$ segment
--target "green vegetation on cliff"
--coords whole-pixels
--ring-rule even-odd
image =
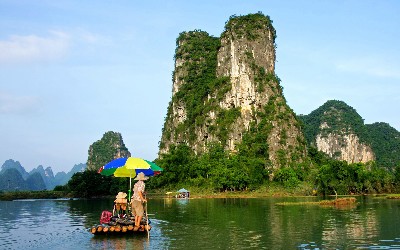
[[[338,133],[342,135],[353,133],[357,135],[361,142],[365,143],[371,147],[376,159],[375,159],[377,167],[383,167],[393,172],[396,167],[400,165],[400,133],[395,129],[386,123],[376,123],[364,125],[364,121],[360,115],[351,107],[342,101],[330,100],[317,109],[313,111],[308,115],[300,115],[299,118],[303,123],[305,136],[309,145],[315,147],[315,140],[318,134],[325,136],[330,133]],[[324,128],[321,128],[321,124],[325,124]]]
[[[161,159],[157,160],[157,164],[164,168],[164,172],[159,176],[151,178],[150,182],[150,186],[154,188],[168,187],[173,188],[178,184],[185,184],[194,187],[203,188],[218,191],[231,190],[229,191],[254,189],[260,186],[268,175],[268,171],[264,167],[265,163],[261,160],[243,156],[239,154],[229,154],[220,143],[209,144],[208,152],[197,157],[192,150],[186,145],[181,144],[172,147],[169,153],[164,155]]]
[[[346,104],[345,102],[336,100],[329,100],[320,107],[312,112],[308,115],[300,115],[299,118],[303,123],[305,136],[309,145],[315,146],[315,139],[320,132],[323,137],[333,132],[339,132],[343,135],[354,133],[358,136],[361,142],[367,142],[367,134],[362,117],[357,113],[355,109]],[[322,128],[320,127],[324,122],[327,126]]]
[[[371,146],[376,156],[376,161],[378,166],[384,167],[393,172],[396,166],[400,166],[400,132],[386,123],[381,122],[379,123],[367,124],[366,126],[368,133],[368,140],[371,144]]]
[[[257,12],[259,13],[240,16],[232,15],[226,23],[225,26],[225,30],[234,30],[236,38],[245,38],[251,40],[256,40],[259,36],[258,31],[262,29],[266,29],[272,32],[272,37],[275,42],[276,36],[276,31],[272,24],[272,21],[269,16],[265,15],[261,12]]]
[[[364,164],[360,163],[348,164],[347,162],[334,160],[315,148],[310,148],[309,153],[314,162],[318,166],[314,174],[316,188],[324,194],[362,194],[389,193],[398,192],[400,189],[400,164],[397,168],[397,174],[390,173],[383,168],[379,167],[374,163]]]
[[[182,32],[177,39],[177,46],[175,54],[175,60],[185,62],[177,67],[173,75],[179,82],[183,82],[178,91],[173,97],[169,105],[166,122],[171,119],[173,103],[181,103],[185,107],[186,117],[184,123],[175,128],[171,131],[164,126],[163,133],[166,138],[170,138],[171,136],[184,135],[185,139],[190,142],[194,142],[196,133],[195,129],[200,126],[207,123],[207,115],[210,110],[216,111],[219,114],[218,119],[218,126],[212,125],[210,129],[222,141],[226,141],[227,137],[225,130],[241,114],[236,110],[224,110],[219,107],[218,103],[226,92],[230,90],[229,77],[216,77],[217,57],[217,53],[220,46],[220,40],[203,31],[196,30],[189,32]],[[165,147],[162,143],[159,147]]]

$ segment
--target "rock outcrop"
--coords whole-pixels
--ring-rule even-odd
[[[341,101],[332,100],[327,102],[316,110],[305,116],[300,116],[304,123],[306,137],[310,145],[325,153],[336,160],[343,160],[349,163],[365,163],[375,160],[375,155],[370,145],[368,138],[368,134],[362,118],[352,107]]]
[[[282,92],[279,79],[275,74],[275,44],[276,32],[269,17],[259,13],[245,16],[232,16],[226,24],[225,29],[220,38],[211,37],[204,31],[182,32],[178,38],[175,59],[175,70],[173,76],[172,99],[169,105],[160,145],[159,157],[168,152],[171,146],[183,143],[191,147],[197,155],[207,151],[207,145],[214,142],[221,143],[226,149],[233,153],[237,153],[244,136],[263,136],[262,140],[267,151],[265,154],[272,168],[284,166],[294,161],[301,161],[306,155],[306,144],[298,121],[292,110],[288,106]]]
[[[124,157],[130,157],[131,154],[126,147],[123,141],[123,139],[120,133],[110,131],[105,133],[101,139],[93,143],[89,148],[88,152],[87,169],[90,170],[97,170],[104,165],[114,159]]]
[[[316,145],[318,150],[325,153],[331,157],[339,160],[343,160],[349,163],[366,163],[375,159],[374,154],[370,146],[360,142],[358,136],[354,134],[344,135],[340,135],[331,133],[323,137],[322,134],[318,134],[316,138]]]

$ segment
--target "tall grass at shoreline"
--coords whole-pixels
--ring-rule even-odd
[[[49,191],[45,190],[43,191],[18,191],[4,192],[0,192],[0,200],[11,201],[11,200],[24,199],[50,199],[67,198],[71,198],[70,194],[66,192],[62,191]]]

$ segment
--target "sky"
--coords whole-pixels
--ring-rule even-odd
[[[75,164],[86,163],[89,146],[109,131],[121,133],[125,144],[133,156],[153,160],[157,157],[159,141],[169,102],[172,96],[172,73],[174,69],[174,55],[178,33],[200,29],[218,38],[224,30],[225,22],[233,15],[244,15],[260,12],[269,15],[277,32],[276,73],[281,80],[285,98],[296,114],[308,114],[330,100],[342,100],[355,109],[365,119],[365,123],[386,122],[400,132],[400,0],[302,0],[284,1],[280,0],[246,1],[240,0],[160,1],[50,0],[0,0],[0,164],[9,159],[17,160],[28,172],[40,165],[52,168],[54,173],[70,170]]]

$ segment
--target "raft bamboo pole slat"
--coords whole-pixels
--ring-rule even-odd
[[[141,233],[146,231],[150,231],[152,227],[149,225],[141,224],[136,232],[135,230],[134,232],[134,226],[132,225],[116,225],[110,226],[105,224],[101,224],[101,225],[92,226],[89,231],[93,234],[109,234],[128,233],[133,233],[137,232]]]

